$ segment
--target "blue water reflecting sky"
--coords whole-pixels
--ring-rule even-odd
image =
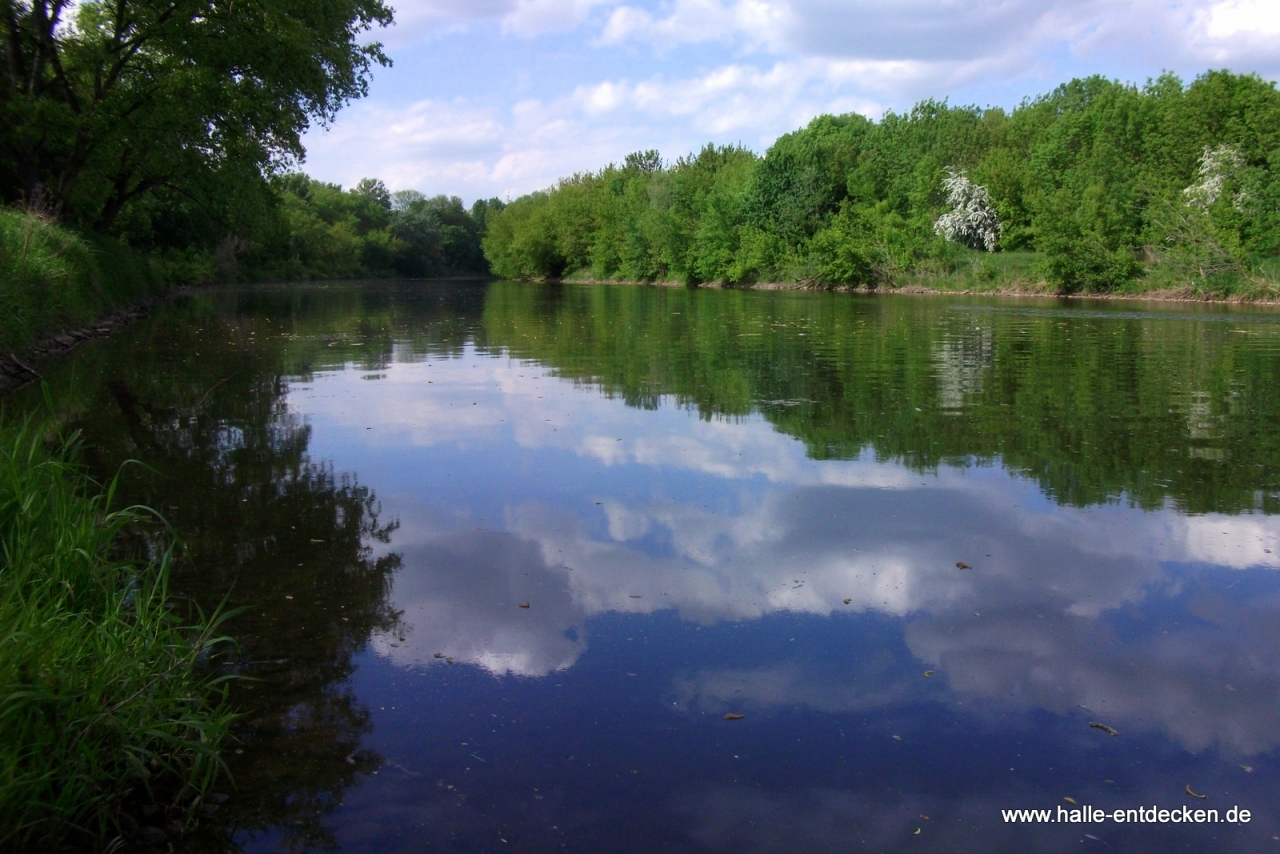
[[[386,546],[404,558],[390,597],[402,616],[397,630],[374,637],[352,685],[374,714],[369,746],[387,758],[330,819],[343,850],[537,851],[1078,850],[1280,850],[1275,770],[1280,728],[1280,517],[1143,511],[1124,503],[1068,508],[997,464],[943,467],[923,474],[887,460],[818,461],[760,417],[706,420],[666,399],[657,409],[637,409],[529,363],[468,348],[459,358],[404,357],[373,373],[351,365],[293,382],[288,405],[312,427],[310,454],[360,476],[400,525]],[[1010,825],[1000,819],[1001,808],[1065,806],[1064,797],[1109,809],[1144,805],[1251,808],[1257,818],[1246,826]]]

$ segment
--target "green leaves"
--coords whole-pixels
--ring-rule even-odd
[[[379,0],[262,0],[249,4],[225,0],[90,0],[72,8],[62,0],[38,0],[29,4],[8,4],[3,19],[4,74],[0,74],[0,147],[6,164],[0,171],[0,199],[24,202],[99,229],[109,229],[127,207],[154,190],[191,195],[213,207],[245,177],[256,179],[301,155],[300,135],[311,122],[327,123],[349,100],[365,95],[372,66],[389,62],[376,42],[360,43],[363,32],[391,23],[391,10]]]

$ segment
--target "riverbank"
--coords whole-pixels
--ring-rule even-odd
[[[57,335],[68,335],[67,330],[85,330],[104,323],[115,326],[122,318],[114,315],[129,306],[136,306],[163,293],[168,287],[145,257],[108,238],[83,234],[31,213],[0,207],[0,333],[0,354],[11,357],[58,344]]]
[[[1065,292],[1037,274],[1038,255],[1034,253],[1001,253],[947,269],[921,270],[896,275],[885,285],[828,284],[812,281],[733,283],[715,281],[690,284],[676,280],[644,281],[598,278],[583,270],[557,279],[533,280],[581,284],[618,284],[776,291],[821,291],[847,293],[1093,299],[1220,304],[1280,304],[1280,277],[1261,270],[1253,274],[1219,279],[1213,286],[1169,274],[1168,270],[1154,266],[1147,268],[1146,275],[1114,290],[1085,290]]]
[[[110,312],[87,325],[61,329],[36,342],[24,350],[21,356],[10,350],[0,355],[0,397],[32,382],[42,379],[41,375],[29,362],[33,355],[53,355],[73,349],[82,342],[111,335],[129,324],[146,316],[154,305],[164,297],[159,295],[144,299],[127,307]]]
[[[46,428],[30,418],[19,425],[0,425],[0,541],[4,562],[0,578],[0,632],[5,650],[0,659],[0,851],[108,850],[122,841],[147,845],[178,837],[211,806],[209,792],[224,770],[219,751],[234,715],[221,703],[218,682],[205,662],[221,641],[214,634],[222,617],[184,613],[168,596],[169,550],[142,526],[149,513],[143,509],[113,507],[114,482],[102,488],[75,465],[75,440],[49,445]]]

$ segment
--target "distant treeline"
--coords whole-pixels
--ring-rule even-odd
[[[391,193],[379,179],[365,179],[349,190],[293,172],[270,180],[270,203],[253,228],[228,236],[211,251],[199,244],[188,257],[207,268],[191,271],[196,278],[289,279],[398,276],[418,278],[488,273],[488,265],[480,246],[490,217],[505,206],[499,199],[477,200],[468,210],[458,197],[428,196],[410,189]],[[162,257],[182,258],[182,252],[162,252]]]
[[[551,189],[520,197],[490,221],[484,248],[495,274],[512,278],[582,278],[741,283],[773,281],[876,286],[947,277],[960,267],[982,264],[990,277],[1010,268],[986,253],[1020,253],[1034,262],[1023,270],[1066,293],[1175,285],[1214,290],[1275,289],[1280,246],[1280,90],[1257,76],[1212,70],[1188,85],[1169,74],[1140,87],[1093,77],[1071,81],[1012,110],[957,107],[931,100],[875,122],[857,114],[818,117],[803,129],[779,138],[762,158],[743,148],[711,146],[666,165],[655,151],[632,154],[621,164],[563,179]]]

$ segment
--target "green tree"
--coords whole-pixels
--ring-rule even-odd
[[[106,231],[129,204],[161,188],[212,204],[238,182],[255,180],[302,153],[300,134],[313,122],[327,123],[345,103],[366,93],[371,67],[388,63],[379,43],[363,41],[363,32],[392,22],[392,10],[380,0],[262,0],[249,4],[225,0],[5,0],[0,5],[0,51],[4,56],[0,79],[0,200],[23,203]]]

